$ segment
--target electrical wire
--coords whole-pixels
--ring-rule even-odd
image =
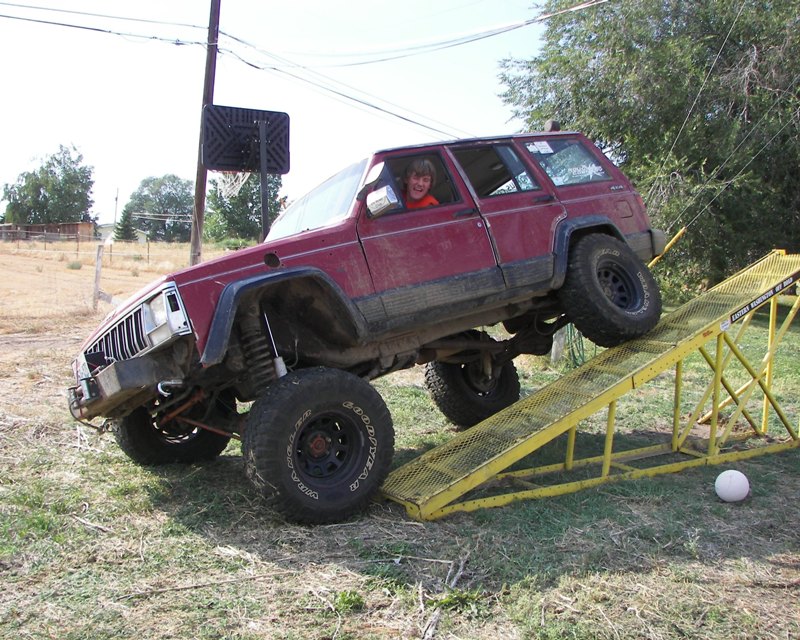
[[[712,173],[701,186],[701,189],[707,185],[718,176],[729,162],[748,139],[752,135],[756,132],[772,110],[783,100],[783,96],[779,95],[766,110],[759,120],[749,130],[725,159]],[[705,212],[713,201],[734,181],[755,158],[763,152],[776,136],[774,136],[753,155],[743,169],[725,184],[714,197],[703,209],[701,213]],[[666,228],[667,233],[678,224],[683,216],[695,203],[699,198],[701,194],[699,193],[692,197],[671,223]],[[790,81],[784,92],[788,94],[800,79],[800,73]],[[694,222],[699,217],[698,213],[685,227]],[[789,123],[780,129],[779,133],[784,130]]]
[[[122,21],[137,22],[167,26],[174,26],[185,27],[207,31],[208,26],[195,25],[186,23],[165,21],[142,18],[119,16],[58,8],[7,2],[0,2],[0,6],[7,6],[17,8],[44,11],[91,17],[96,17]]]
[[[670,148],[669,152],[665,155],[661,165],[655,175],[659,175],[665,166],[667,160],[671,155],[677,144],[678,140],[683,132],[699,100],[710,77],[712,72],[721,56],[722,52],[725,47],[736,24],[746,4],[746,0],[742,0],[739,10],[726,35],[713,61],[706,74],[700,87]],[[649,201],[656,187],[660,185],[655,181],[648,192],[647,199]]]
[[[728,180],[723,185],[701,211],[696,214],[684,227],[687,227],[694,223],[710,206],[719,195],[743,173],[747,168],[787,127],[794,123],[790,120],[780,128],[748,161],[739,171],[738,173]],[[800,116],[800,110],[796,115]]]
[[[4,18],[14,20],[39,24],[69,28],[111,35],[163,42],[179,46],[184,45],[195,45],[206,47],[207,43],[204,41],[196,41],[182,40],[174,38],[169,38],[153,35],[145,35],[127,32],[118,31],[85,25],[79,25],[35,18],[16,16],[4,14],[0,14],[0,18]]]
[[[301,82],[309,84],[340,99],[351,102],[363,108],[371,109],[385,115],[397,118],[408,123],[447,137],[456,138],[461,134],[472,135],[468,132],[442,128],[447,125],[383,100],[392,108],[383,107],[373,102],[381,99],[316,72],[308,67],[261,49],[242,39],[221,30],[221,35],[277,61],[279,65],[263,65],[249,61],[242,55],[230,49],[218,49],[218,51],[230,54],[243,63],[255,69],[283,74]],[[610,0],[589,0],[549,14],[542,14],[534,18],[502,27],[422,45],[409,45],[402,49],[389,50],[403,52],[393,56],[377,53],[383,57],[334,67],[373,64],[403,58],[470,43],[543,21],[558,15],[587,9],[605,3]],[[0,14],[0,18],[12,19],[42,24],[72,28],[113,35],[166,42],[176,45],[194,45],[207,46],[206,42],[182,40],[113,30],[53,21]],[[33,10],[49,11],[108,19],[194,28],[199,29],[204,28],[197,25],[152,20],[53,8],[17,3],[0,2],[0,5]],[[278,66],[281,65],[318,76],[323,81],[306,78]],[[397,112],[397,108],[439,126],[434,126]],[[361,93],[370,99],[358,97],[347,91]],[[324,84],[322,81],[344,87],[344,90]]]
[[[284,66],[268,65],[262,65],[248,60],[232,49],[218,48],[218,52],[231,55],[247,66],[262,71],[269,71],[284,75],[301,82],[309,84],[323,91],[342,99],[396,118],[438,134],[453,138],[461,137],[454,130],[469,136],[474,135],[462,130],[438,128],[447,126],[445,124],[362,91],[352,86],[335,80],[300,64],[294,63],[281,56],[253,47],[255,51],[285,64],[289,63],[295,68],[316,76],[321,79],[316,81],[288,71]],[[427,120],[438,126],[433,126],[379,105],[327,84],[323,84],[323,81],[341,86],[350,91],[361,93],[374,101],[381,101],[395,109],[399,109],[416,116]]]

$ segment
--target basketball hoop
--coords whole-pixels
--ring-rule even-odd
[[[249,172],[222,171],[217,173],[218,177],[217,182],[220,193],[225,199],[231,199],[236,196],[247,181],[250,176]]]

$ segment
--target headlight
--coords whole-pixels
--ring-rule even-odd
[[[164,294],[162,293],[148,303],[148,307],[150,312],[150,321],[152,322],[152,326],[151,330],[156,328],[166,323],[167,321],[167,312]]]
[[[150,340],[152,346],[156,346],[168,340],[177,334],[184,334],[190,330],[187,318],[179,301],[176,291],[170,289],[163,291],[143,306],[145,310],[145,330]]]

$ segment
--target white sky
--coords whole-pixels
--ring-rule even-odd
[[[500,100],[499,61],[505,57],[528,58],[537,52],[543,27],[535,24],[459,46],[385,62],[345,67],[333,65],[394,55],[416,46],[445,41],[529,20],[536,15],[531,0],[408,0],[399,3],[380,0],[221,0],[220,30],[257,47],[252,49],[222,37],[219,45],[260,66],[283,65],[280,71],[256,70],[224,51],[218,57],[214,103],[223,105],[288,112],[290,119],[291,172],[283,177],[284,193],[293,200],[343,167],[380,148],[458,137],[483,136],[519,131],[522,123],[510,120],[510,110]],[[172,173],[193,182],[196,170],[205,52],[201,45],[182,45],[0,17],[0,185],[15,182],[20,174],[38,167],[62,145],[75,146],[94,170],[93,211],[101,223],[112,222],[144,178]],[[211,0],[139,0],[135,3],[110,0],[23,0],[0,3],[0,14],[190,42],[206,41]],[[329,86],[443,131],[435,132],[340,98],[287,74]],[[196,25],[199,29],[29,9],[24,5]],[[299,66],[279,63],[267,54],[275,54]]]

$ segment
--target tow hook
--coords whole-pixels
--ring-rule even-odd
[[[157,383],[157,389],[160,395],[164,397],[168,397],[172,395],[172,391],[169,391],[169,389],[176,388],[181,388],[185,385],[182,380],[165,380]]]

